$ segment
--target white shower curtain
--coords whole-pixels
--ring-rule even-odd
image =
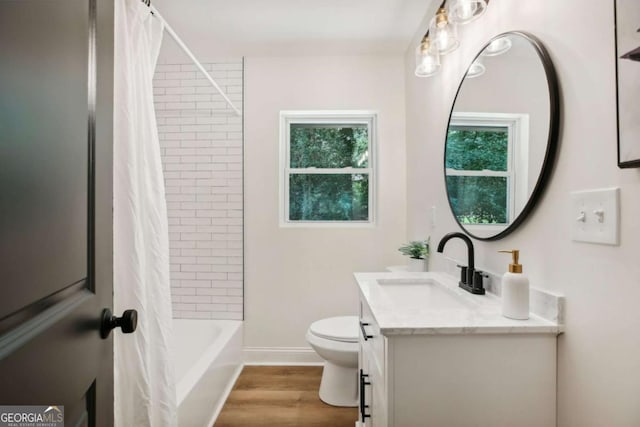
[[[163,24],[152,16],[148,7],[139,0],[115,0],[114,162],[114,312],[119,315],[126,309],[137,309],[139,317],[137,330],[131,335],[116,333],[114,348],[115,370],[115,426],[120,427],[177,426],[176,396],[170,345],[172,320],[170,291],[168,221],[158,135],[154,109],[152,80],[162,39]]]

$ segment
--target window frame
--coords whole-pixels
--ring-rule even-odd
[[[465,229],[472,231],[487,231],[498,232],[505,229],[515,220],[517,212],[521,212],[528,199],[528,165],[529,143],[529,115],[525,113],[497,113],[475,112],[452,112],[447,135],[451,127],[480,127],[494,128],[498,127],[507,128],[508,143],[507,154],[507,171],[461,171],[445,168],[445,177],[450,176],[507,177],[508,216],[509,222],[502,224],[464,224]]]
[[[279,147],[280,155],[279,212],[279,227],[308,228],[365,228],[374,227],[376,219],[377,169],[376,165],[377,157],[377,112],[366,110],[313,110],[295,111],[288,110],[280,112],[280,142]],[[290,176],[292,175],[311,174],[317,175],[326,174],[340,174],[349,175],[360,174],[368,176],[368,221],[309,221],[289,220],[289,190]],[[325,124],[329,125],[352,124],[363,124],[367,126],[368,142],[368,168],[363,168],[348,167],[344,168],[290,168],[290,130],[292,124]]]

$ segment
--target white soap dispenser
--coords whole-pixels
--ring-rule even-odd
[[[504,274],[502,280],[502,312],[503,316],[513,319],[521,320],[525,320],[529,318],[529,280],[522,272],[522,265],[518,263],[519,259],[519,250],[512,250],[510,251],[499,251],[500,253],[512,253],[512,262],[509,266],[509,271]]]

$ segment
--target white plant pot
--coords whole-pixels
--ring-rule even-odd
[[[422,259],[409,258],[408,265],[408,271],[413,272],[424,272],[428,271],[428,258]]]

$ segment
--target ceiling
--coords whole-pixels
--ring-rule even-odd
[[[152,0],[153,4],[184,41],[195,52],[214,52],[219,55],[272,55],[400,53],[405,51],[433,0]]]

